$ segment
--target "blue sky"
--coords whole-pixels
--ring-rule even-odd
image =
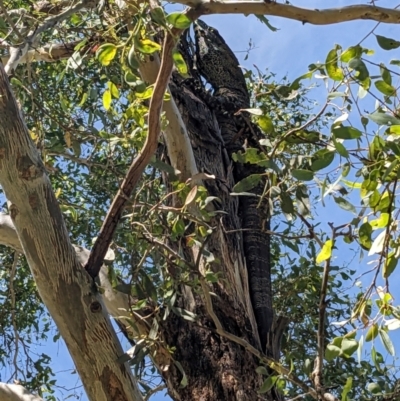
[[[344,48],[355,44],[372,30],[376,23],[371,21],[363,21],[344,23],[338,25],[322,26],[304,25],[296,21],[290,21],[279,18],[269,18],[272,25],[280,30],[274,33],[252,16],[247,17],[236,15],[225,15],[223,16],[208,16],[203,18],[207,23],[218,29],[220,33],[235,52],[243,66],[251,69],[254,63],[262,70],[266,68],[277,75],[277,79],[287,75],[289,79],[293,79],[307,72],[307,67],[310,63],[319,61],[324,62],[327,54],[335,44],[339,44]],[[78,383],[76,374],[71,376],[72,362],[62,342],[55,345],[51,342],[46,345],[45,352],[53,357],[54,371],[59,372],[57,376],[58,384],[66,388],[74,388]],[[292,0],[297,5],[309,8],[317,8],[338,7],[361,3],[356,1],[310,0]],[[385,52],[379,48],[373,35],[362,44],[377,51],[374,60],[387,62],[392,58],[400,58],[400,51]],[[382,25],[375,30],[378,34],[394,38],[400,38],[400,25]],[[325,222],[332,217],[328,207],[318,209],[319,217]],[[256,47],[251,52],[247,61],[243,61],[250,38]],[[322,87],[320,92],[311,92],[311,98],[323,101],[325,91]],[[381,0],[377,4],[382,7],[393,7],[393,1]],[[153,401],[167,400],[163,395],[157,395],[152,398]],[[56,392],[62,401],[70,392]],[[75,391],[77,395],[83,395],[80,399],[86,401],[83,389]],[[334,219],[348,219],[348,215],[339,214]],[[351,255],[343,255],[344,259]]]

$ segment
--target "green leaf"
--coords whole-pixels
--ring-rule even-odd
[[[395,125],[400,125],[400,119],[397,118],[391,115],[379,112],[374,112],[376,113],[369,114],[367,115],[369,119],[373,121],[379,125],[388,125],[386,126]]]
[[[347,49],[343,52],[342,53],[340,57],[340,60],[344,62],[349,62],[351,59],[356,58],[360,58],[362,54],[362,50],[361,46],[357,45],[358,46],[352,46]]]
[[[113,82],[109,81],[108,83],[107,81],[107,85],[111,93],[112,97],[119,99],[120,95],[117,87]]]
[[[145,54],[151,54],[157,51],[161,50],[161,46],[157,43],[152,41],[149,39],[143,39],[135,38],[135,49]]]
[[[382,93],[386,96],[396,96],[396,88],[388,84],[382,80],[379,80],[374,82],[376,88]]]
[[[349,401],[348,394],[351,391],[352,387],[353,378],[351,376],[346,378],[346,383],[343,388],[343,390],[341,396],[341,401]]]
[[[175,49],[172,55],[174,63],[179,73],[184,77],[188,77],[188,69],[185,61],[182,55],[179,51]]]
[[[343,340],[341,346],[342,351],[344,355],[344,356],[349,357],[355,352],[357,351],[358,347],[358,341],[354,339],[348,338],[343,338]]]
[[[376,35],[376,38],[379,45],[382,49],[386,50],[390,50],[398,48],[400,46],[400,42],[393,39],[384,37],[385,36]]]
[[[393,125],[389,127],[389,130],[390,134],[400,135],[400,125]]]
[[[140,65],[137,57],[136,56],[135,49],[134,45],[132,45],[128,53],[128,63],[132,70],[136,70],[138,69]]]
[[[307,73],[302,75],[294,80],[290,86],[290,89],[293,90],[298,90],[300,87],[300,81],[306,79],[311,79],[313,75],[312,71],[311,71]]]
[[[314,176],[314,175],[313,171],[301,169],[296,169],[291,171],[292,176],[298,180],[303,181],[308,181],[313,180]]]
[[[127,84],[131,86],[135,86],[135,84],[138,78],[132,72],[128,71],[126,71],[124,75],[124,79]]]
[[[360,226],[358,234],[359,236],[360,245],[365,249],[368,250],[371,248],[372,243],[371,236],[372,232],[372,228],[370,224],[367,222]]]
[[[324,244],[321,250],[316,259],[316,263],[319,264],[324,261],[328,260],[331,257],[332,253],[333,241],[331,240],[327,240]]]
[[[364,85],[362,82],[367,80],[369,77],[369,73],[367,68],[364,62],[359,58],[352,58],[348,63],[348,67],[356,71],[355,77],[360,81],[361,81],[362,86],[366,89],[368,89],[369,84],[367,81]],[[366,85],[367,87],[363,86]]]
[[[365,338],[366,342],[368,342],[373,340],[378,336],[379,328],[378,330],[378,326],[375,322],[369,329],[367,333]]]
[[[135,89],[136,95],[136,97],[143,100],[148,99],[149,99],[152,97],[154,89],[154,87],[153,85],[146,87],[143,81],[136,81]],[[143,91],[143,87],[145,88]]]
[[[114,58],[117,52],[117,47],[113,44],[107,43],[102,45],[98,48],[96,52],[96,56],[100,63],[104,66],[108,66]]]
[[[397,266],[398,260],[398,258],[394,255],[396,255],[395,252],[391,251],[385,260],[382,272],[383,278],[385,279],[389,278]]]
[[[343,70],[339,67],[338,66],[338,60],[337,49],[335,48],[330,51],[327,56],[326,61],[326,70],[329,77],[335,81],[342,81],[344,77]]]
[[[185,372],[181,364],[176,360],[174,360],[174,363],[177,367],[181,373],[183,377],[180,383],[180,387],[183,388],[187,386],[188,382],[188,380]]]
[[[341,354],[341,349],[337,346],[332,344],[328,344],[325,353],[325,359],[329,362],[333,361],[333,360]]]
[[[343,210],[350,211],[355,214],[357,214],[357,212],[355,206],[353,205],[348,201],[345,198],[341,197],[334,196],[334,200]]]
[[[383,228],[387,227],[389,220],[390,215],[387,213],[381,213],[380,217],[378,219],[372,220],[370,222],[371,226],[375,229],[379,228]]]
[[[298,254],[299,254],[300,250],[298,245],[295,241],[289,240],[287,240],[282,237],[282,244],[290,248],[290,249]]]
[[[333,139],[334,145],[340,156],[341,155],[342,157],[349,158],[349,155],[347,150],[342,143],[341,143],[334,138]]]
[[[333,161],[335,156],[335,152],[333,152],[327,149],[322,149],[318,151],[312,156],[312,160],[311,169],[313,171],[318,171],[323,169],[329,166]]]
[[[111,93],[112,92],[108,89],[107,88],[103,94],[103,104],[104,108],[108,111],[110,109],[111,105],[112,98]]]
[[[252,189],[259,184],[263,176],[260,174],[253,174],[249,176],[238,182],[233,188],[233,192],[239,193],[248,191]]]
[[[256,373],[266,376],[269,376],[270,374],[265,367],[266,366],[258,366],[256,369]]]
[[[142,279],[142,283],[145,291],[146,292],[146,296],[152,299],[156,302],[158,301],[157,291],[155,286],[149,276],[145,273],[143,269],[142,269],[140,273]]]
[[[179,218],[177,218],[173,225],[172,230],[172,234],[175,236],[183,236],[185,231],[185,224],[183,220]]]
[[[269,116],[265,115],[264,115],[257,118],[257,123],[262,130],[265,134],[269,134],[274,133],[275,129],[271,118]]]
[[[280,195],[281,203],[281,208],[283,212],[287,214],[291,214],[294,213],[294,207],[293,202],[291,198],[286,192],[282,192]]]
[[[361,137],[362,136],[362,132],[355,128],[350,126],[345,126],[339,125],[341,126],[333,126],[332,128],[332,132],[334,136],[338,139],[348,140],[353,139],[357,139]]]
[[[168,14],[166,18],[167,22],[173,26],[179,29],[185,29],[189,28],[192,22],[188,17],[186,14],[179,12],[175,12]]]
[[[392,79],[390,71],[387,69],[383,63],[381,63],[380,66],[380,72],[383,80],[386,84],[391,85],[392,85]]]
[[[395,354],[395,350],[393,345],[387,333],[383,329],[379,329],[379,335],[383,345],[390,355],[394,356]]]
[[[278,376],[268,376],[270,377],[266,378],[258,391],[259,394],[263,394],[271,390],[275,384],[277,379],[278,379]]]
[[[255,15],[256,19],[257,18],[264,24],[272,31],[274,32],[278,30],[278,29],[274,27],[270,24],[268,19],[263,15]]]
[[[166,18],[165,13],[162,7],[155,7],[151,9],[150,14],[151,17],[153,21],[154,21],[162,26],[165,26],[166,24]]]

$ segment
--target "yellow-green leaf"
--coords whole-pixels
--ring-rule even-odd
[[[342,69],[338,66],[338,58],[337,51],[336,49],[332,49],[328,54],[326,60],[326,69],[328,76],[332,79],[336,81],[340,81],[343,80],[344,76]]]
[[[181,29],[185,29],[189,28],[192,22],[188,17],[187,15],[180,12],[174,12],[167,15],[166,19],[168,23],[169,23],[175,27]]]
[[[104,108],[108,111],[110,109],[112,97],[111,95],[111,91],[108,89],[104,92],[103,97],[103,104]]]
[[[373,340],[377,337],[378,333],[378,326],[375,322],[369,329],[366,335],[365,340],[368,342]]]
[[[382,272],[383,278],[386,279],[392,274],[396,267],[398,262],[398,258],[396,257],[394,252],[390,252],[385,261],[384,264]]]
[[[100,46],[96,52],[96,56],[100,63],[105,66],[108,66],[114,58],[117,52],[117,47],[113,44],[108,43]]]
[[[257,122],[259,126],[265,134],[269,134],[274,133],[274,126],[272,120],[269,116],[265,115],[264,115],[257,118]]]
[[[377,89],[382,93],[387,96],[395,96],[396,94],[396,88],[395,88],[391,85],[387,84],[385,81],[381,80],[378,80],[374,82],[374,83]]]
[[[357,57],[361,57],[362,53],[362,49],[361,46],[357,45],[358,46],[352,46],[347,49],[341,54],[340,59],[341,61],[346,62],[350,61],[350,59]]]
[[[113,82],[109,81],[107,84],[108,87],[113,98],[119,99],[119,92],[117,87]]]
[[[154,87],[153,85],[148,87],[142,92],[138,92],[136,89],[136,97],[142,99],[147,99],[151,98],[151,97],[153,93]]]
[[[143,53],[147,54],[151,54],[157,51],[161,50],[161,46],[158,43],[154,42],[149,39],[140,39],[136,38],[135,43],[135,49]]]
[[[172,55],[174,63],[177,69],[182,76],[188,76],[188,69],[185,61],[183,57],[180,52],[175,49]]]
[[[332,254],[333,241],[331,240],[327,240],[323,246],[321,250],[316,259],[316,263],[318,263],[318,264],[330,258]]]

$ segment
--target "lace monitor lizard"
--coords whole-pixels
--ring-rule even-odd
[[[236,57],[217,30],[209,26],[201,20],[197,20],[194,26],[196,50],[196,66],[199,72],[213,88],[212,104],[209,106],[214,109],[226,148],[230,157],[233,153],[243,149],[245,142],[251,145],[258,146],[258,138],[254,138],[254,133],[259,131],[257,127],[244,123],[243,117],[234,116],[237,110],[250,107],[250,99],[243,73]],[[262,349],[265,350],[273,322],[270,253],[270,241],[269,234],[262,230],[269,229],[268,201],[259,207],[259,197],[247,196],[242,196],[239,203],[241,222],[241,226],[243,230],[243,245],[248,273],[251,300],[258,328]],[[238,182],[251,174],[264,173],[263,169],[257,166],[248,164],[233,163],[235,181]],[[265,183],[263,182],[251,191],[257,196],[263,193]]]

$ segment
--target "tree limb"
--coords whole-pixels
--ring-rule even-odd
[[[83,0],[74,6],[69,8],[57,15],[48,18],[38,27],[30,32],[27,36],[22,44],[17,47],[10,48],[10,57],[5,68],[5,70],[8,75],[15,70],[18,65],[20,61],[32,47],[42,33],[68,18],[73,14],[80,10],[91,6],[95,4],[94,0]]]
[[[99,272],[105,255],[111,243],[113,236],[123,212],[126,204],[143,172],[157,148],[159,136],[161,131],[161,122],[160,118],[163,102],[164,95],[168,85],[173,66],[172,52],[175,45],[175,39],[172,33],[165,33],[161,65],[150,103],[148,122],[148,135],[142,150],[132,163],[120,188],[111,205],[92,250],[86,268],[91,277],[95,278]]]
[[[175,2],[191,7],[197,11],[200,15],[215,14],[250,14],[274,16],[300,21],[304,24],[308,23],[316,25],[327,25],[356,20],[372,20],[384,23],[400,24],[400,10],[374,6],[375,5],[353,5],[340,8],[322,9],[308,9],[285,4],[265,1],[221,1],[205,0],[201,1],[191,0],[176,0]]]

